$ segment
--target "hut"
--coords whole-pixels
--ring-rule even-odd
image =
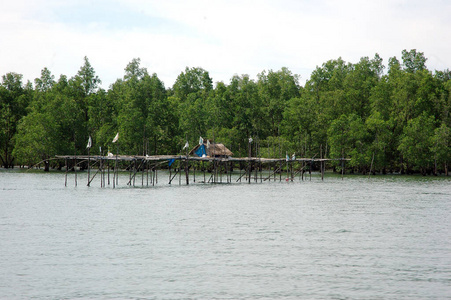
[[[226,147],[223,144],[219,143],[214,143],[209,140],[205,141],[204,141],[200,144],[196,145],[189,153],[189,155],[197,156],[198,157],[208,157],[225,158],[231,156],[233,156],[233,153]]]

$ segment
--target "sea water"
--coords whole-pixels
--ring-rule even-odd
[[[190,180],[190,185],[168,184],[168,174],[160,171],[158,184],[147,186],[146,178],[137,177],[135,187],[127,186],[128,174],[122,174],[117,187],[113,189],[112,183],[101,189],[98,177],[87,187],[87,172],[78,173],[76,188],[74,174],[70,173],[65,187],[65,173],[31,171],[0,171],[0,299],[442,299],[451,298],[451,177],[395,176],[336,176],[327,174],[323,182],[318,174],[303,181],[297,177],[294,181],[237,183],[238,175],[232,178],[232,184],[204,184]]]

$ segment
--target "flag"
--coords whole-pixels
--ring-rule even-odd
[[[190,148],[189,147],[189,145],[188,140],[183,148],[184,149]]]
[[[87,147],[85,148],[90,149],[92,146],[92,140],[91,136],[89,136],[88,141]]]
[[[252,137],[249,138],[249,143],[252,143],[253,141]]]
[[[167,165],[171,166],[175,161],[175,159],[169,159],[169,164]]]
[[[288,154],[286,154],[286,161],[288,162],[290,159]]]
[[[296,158],[295,153],[293,153],[292,156],[292,160],[295,160]]]
[[[199,144],[200,145],[204,144],[203,143],[203,139],[200,135]]]
[[[208,139],[207,141],[207,149],[209,149],[210,145],[210,141]]]
[[[119,133],[117,133],[112,142],[114,143],[118,141],[119,135]]]

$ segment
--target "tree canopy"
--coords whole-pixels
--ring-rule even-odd
[[[120,152],[125,154],[179,154],[187,138],[191,144],[196,144],[200,136],[222,142],[238,156],[247,156],[249,136],[259,144],[258,150],[252,154],[265,157],[282,157],[284,152],[297,153],[298,157],[313,157],[322,151],[324,156],[335,158],[350,158],[349,169],[358,172],[415,172],[428,173],[447,172],[451,156],[451,72],[447,70],[429,71],[426,66],[427,59],[422,52],[413,49],[401,51],[401,60],[391,56],[386,67],[378,53],[371,58],[363,57],[356,63],[345,62],[342,58],[332,59],[316,67],[303,86],[299,84],[300,77],[284,67],[279,70],[262,70],[254,80],[247,74],[232,76],[229,82],[214,82],[206,69],[186,67],[180,74],[172,87],[166,88],[157,75],[142,67],[140,58],[134,58],[124,69],[124,77],[118,79],[106,90],[100,88],[101,81],[86,56],[77,74],[70,78],[62,74],[57,81],[49,69],[43,67],[40,77],[31,82],[23,83],[23,75],[12,72],[3,75],[0,87],[0,162],[6,168],[16,165],[31,165],[59,154],[87,154],[86,145],[89,135],[101,153],[118,151],[111,141],[118,131],[120,135]],[[339,169],[339,163],[330,166]]]

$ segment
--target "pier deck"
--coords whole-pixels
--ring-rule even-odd
[[[126,185],[134,186],[136,175],[141,171],[142,185],[144,185],[144,177],[146,177],[146,182],[149,186],[149,171],[151,176],[150,181],[151,186],[158,182],[157,171],[164,168],[169,170],[169,185],[174,179],[179,174],[179,184],[181,184],[181,174],[185,172],[185,181],[188,186],[190,179],[190,172],[192,173],[196,182],[196,171],[203,173],[204,183],[223,183],[223,176],[226,175],[225,183],[232,183],[232,171],[239,168],[239,177],[236,182],[261,182],[269,180],[282,180],[282,172],[284,175],[284,179],[293,181],[294,177],[299,174],[301,179],[304,180],[304,173],[308,171],[311,179],[311,172],[314,164],[319,164],[322,181],[324,178],[325,166],[327,162],[340,161],[343,168],[345,162],[350,160],[343,158],[296,158],[292,159],[278,158],[243,157],[202,157],[182,155],[156,155],[152,156],[128,155],[111,155],[107,156],[95,155],[57,155],[56,159],[64,160],[66,172],[65,179],[65,185],[67,185],[68,170],[73,168],[75,175],[75,185],[77,185],[76,169],[83,165],[88,172],[88,187],[99,172],[100,174],[101,188],[106,186],[105,174],[108,173],[108,185],[110,185],[110,169],[113,174],[113,189],[118,183],[118,172],[125,163],[125,169],[130,172],[129,180]],[[207,182],[205,172],[208,172],[210,177]],[[268,171],[267,176],[263,176],[263,170]],[[95,174],[91,176],[91,170],[96,170]]]

